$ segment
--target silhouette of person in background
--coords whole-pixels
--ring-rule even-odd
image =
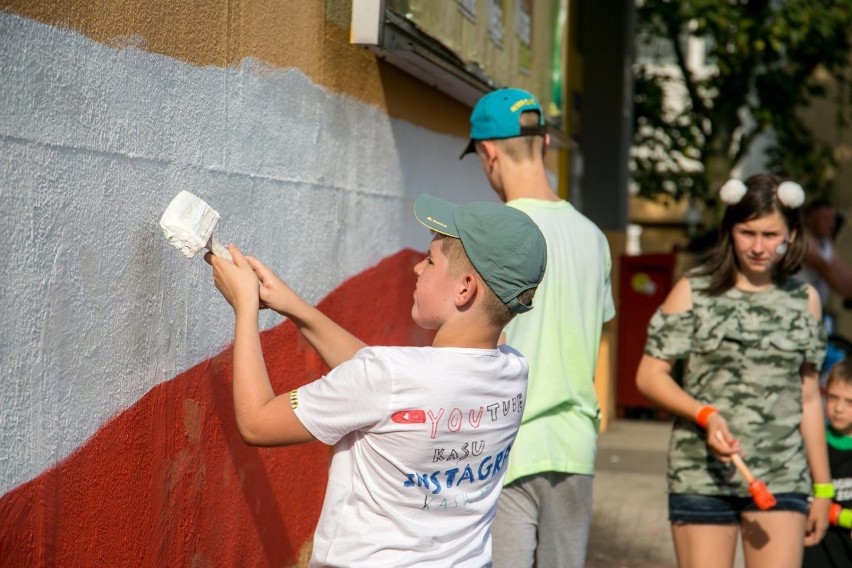
[[[832,290],[844,298],[852,298],[852,267],[835,252],[834,240],[842,224],[842,218],[828,200],[819,199],[812,202],[805,210],[805,225],[809,245],[804,261],[804,265],[799,275],[817,290],[824,309]]]

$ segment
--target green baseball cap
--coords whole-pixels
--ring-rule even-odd
[[[531,305],[522,304],[518,299],[519,294],[540,284],[546,268],[546,243],[538,227],[528,215],[517,209],[493,202],[474,202],[462,205],[457,205],[428,194],[421,194],[415,201],[414,212],[417,219],[426,227],[438,233],[460,239],[465,251],[473,266],[491,289],[514,313],[522,313],[532,309]]]
[[[461,155],[460,159],[466,155],[475,152],[475,140],[491,140],[533,135],[544,135],[546,130],[542,108],[540,104],[533,94],[525,90],[513,88],[503,88],[491,92],[479,99],[472,112],[470,118],[471,130],[469,143]],[[522,127],[520,123],[521,112],[534,111],[538,113],[539,119],[537,126]]]

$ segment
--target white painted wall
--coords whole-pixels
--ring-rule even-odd
[[[494,198],[475,159],[457,160],[466,142],[387,117],[381,110],[322,89],[296,69],[272,69],[248,59],[237,69],[201,68],[133,48],[113,49],[74,33],[0,11],[0,222],[3,324],[0,328],[0,449],[0,495],[35,476],[77,448],[110,417],[133,404],[152,387],[222,350],[231,340],[233,315],[212,285],[208,267],[200,257],[188,261],[163,238],[157,221],[172,197],[182,188],[202,197],[223,215],[218,234],[267,262],[309,299],[316,302],[346,279],[406,246],[425,251],[429,236],[411,216],[413,198],[425,191],[461,202]],[[266,329],[282,321],[270,313],[261,320]]]

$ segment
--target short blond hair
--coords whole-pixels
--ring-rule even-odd
[[[537,156],[542,155],[544,143],[544,135],[524,135],[510,138],[492,140],[493,143],[500,147],[507,156],[513,161],[517,162],[530,160]],[[519,118],[520,126],[523,128],[538,126],[540,120],[539,113],[535,111],[524,111]]]
[[[502,328],[510,322],[517,314],[511,310],[491,289],[470,261],[468,256],[460,239],[441,234],[436,234],[441,240],[441,250],[448,260],[448,268],[451,276],[459,276],[464,272],[470,270],[474,272],[482,285],[483,295],[483,311],[490,323]],[[518,295],[518,299],[522,304],[529,305],[532,301],[536,288],[531,288]]]

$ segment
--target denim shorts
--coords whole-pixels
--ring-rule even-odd
[[[760,511],[750,497],[700,495],[694,494],[668,494],[669,522],[679,524],[739,524],[742,513]],[[809,495],[802,493],[776,493],[775,496],[777,503],[771,511],[791,511],[807,515],[809,511]]]

